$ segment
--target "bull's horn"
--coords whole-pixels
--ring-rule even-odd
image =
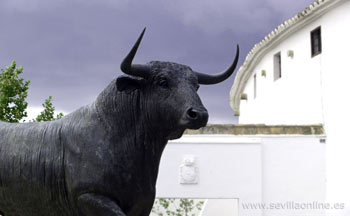
[[[207,85],[212,84],[216,84],[221,82],[228,78],[234,71],[236,67],[238,61],[239,55],[239,45],[237,45],[236,55],[234,60],[230,67],[229,67],[224,71],[218,74],[214,75],[210,75],[204,74],[197,72],[195,72],[198,78],[198,83],[201,84],[205,84]]]
[[[129,53],[128,54],[124,59],[122,62],[120,67],[123,72],[130,75],[135,76],[146,78],[148,78],[149,75],[151,70],[149,65],[132,64],[133,59],[136,53],[140,43],[142,39],[145,32],[146,28],[144,28],[141,34]]]

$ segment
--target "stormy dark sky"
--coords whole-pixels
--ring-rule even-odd
[[[241,48],[240,66],[251,48],[279,24],[297,13],[313,2],[312,0],[152,0],[145,1],[126,0],[0,0],[0,68],[4,68],[14,60],[24,67],[23,77],[31,81],[28,99],[30,110],[40,107],[44,100],[51,95],[56,109],[68,113],[84,105],[91,103],[110,81],[121,74],[119,67],[121,61],[133,44],[143,28],[147,27],[146,33],[135,59],[134,63],[145,63],[152,60],[170,61],[188,65],[195,70],[205,73],[216,73],[225,69],[232,62],[237,42]],[[232,77],[219,85],[201,87],[199,93],[210,114],[209,123],[234,123],[233,112],[229,105],[229,91],[234,81]]]

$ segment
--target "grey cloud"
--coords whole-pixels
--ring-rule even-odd
[[[98,94],[112,79],[120,75],[119,64],[134,42],[143,27],[147,26],[148,29],[135,60],[136,62],[143,63],[154,60],[172,61],[189,65],[195,70],[206,73],[216,73],[226,68],[232,62],[237,42],[241,47],[241,55],[240,62],[241,64],[250,48],[281,22],[292,16],[312,2],[299,0],[248,0],[244,1],[228,0],[201,0],[152,0],[146,1],[124,0],[57,0],[53,1],[43,0],[5,0],[0,2],[0,69],[15,59],[19,65],[24,65],[24,77],[32,81],[29,94],[29,105],[38,106],[51,94],[54,99],[54,103],[57,108],[69,112],[83,105],[91,103]],[[234,78],[230,79],[221,84],[214,86],[202,86],[199,93],[210,112],[211,119],[232,119],[233,111],[229,108],[228,94]]]
[[[253,24],[269,21],[271,15],[265,6],[263,6],[257,1],[252,0],[240,1],[228,1],[230,0],[220,1],[202,0],[200,5],[196,0],[187,0],[185,1],[173,1],[169,10],[176,17],[182,21],[186,25],[195,26],[199,27],[208,34],[217,34],[227,30],[228,29],[244,33],[253,33],[259,31],[259,29],[251,27],[260,27]]]

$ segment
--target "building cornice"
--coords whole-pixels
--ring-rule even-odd
[[[233,135],[325,135],[325,131],[323,125],[319,124],[313,125],[276,125],[254,124],[209,124],[205,127],[201,128],[198,130],[186,130],[185,133],[187,135],[216,135],[220,134]]]
[[[315,0],[314,2],[302,11],[293,17],[287,20],[280,25],[267,35],[263,40],[256,44],[254,46],[247,55],[245,60],[243,64],[239,69],[236,76],[235,80],[230,92],[230,104],[235,113],[235,116],[239,116],[240,112],[240,104],[241,96],[248,81],[254,71],[254,68],[260,61],[270,50],[292,34],[305,26],[321,16],[338,4],[338,3],[348,1],[346,0]]]

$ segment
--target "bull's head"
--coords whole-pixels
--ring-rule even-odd
[[[205,126],[208,120],[208,113],[206,109],[203,105],[197,93],[200,84],[206,85],[219,83],[225,80],[234,72],[239,56],[239,49],[238,44],[235,58],[231,66],[223,72],[216,75],[208,75],[193,71],[190,67],[175,63],[154,61],[150,62],[146,65],[132,64],[133,59],[136,53],[145,31],[145,28],[129,53],[125,58],[121,64],[121,70],[125,73],[132,76],[123,76],[118,78],[117,85],[119,91],[139,89],[147,99],[143,101],[147,104],[141,104],[145,111],[150,120],[160,126],[162,131],[166,130],[168,133],[168,138],[171,139],[179,138],[185,129],[198,129]]]

